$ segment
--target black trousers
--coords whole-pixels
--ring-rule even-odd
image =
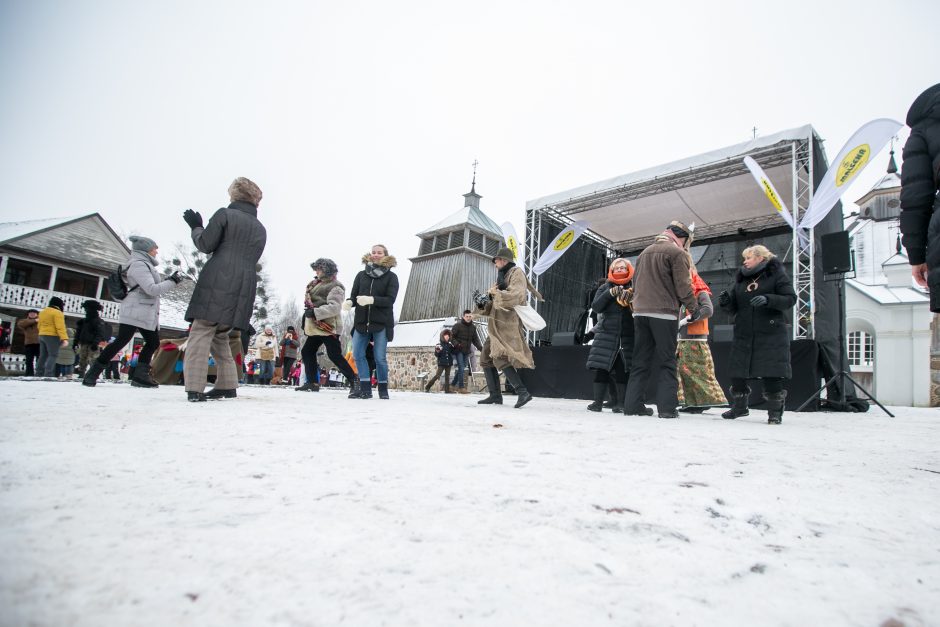
[[[138,356],[138,364],[147,364],[151,363],[152,356],[159,345],[159,338],[158,333],[154,330],[141,329],[135,326],[126,324],[120,324],[115,340],[103,349],[96,360],[100,365],[106,368],[112,357],[131,341],[135,333],[139,331],[145,342]]]
[[[34,344],[28,344],[24,345],[25,367],[24,376],[35,376],[35,363],[39,356],[40,352],[40,346],[39,342]]]
[[[677,348],[678,320],[659,319],[646,316],[634,316],[634,325],[635,341],[632,362],[625,400],[625,413],[643,404],[643,396],[651,374],[651,365],[655,358],[660,364],[656,377],[657,392],[656,401],[659,414],[675,412],[678,404],[677,396],[678,392],[677,365],[676,352]]]
[[[351,384],[357,377],[343,355],[338,338],[332,335],[325,336],[308,336],[301,351],[301,355],[308,380],[312,380],[313,373],[317,373],[316,355],[321,345],[325,345],[328,357]]]
[[[763,389],[765,394],[777,393],[783,390],[785,378],[780,377],[765,377],[761,379],[763,383]],[[748,379],[740,378],[731,378],[731,389],[736,392],[743,393],[749,389],[747,383]]]

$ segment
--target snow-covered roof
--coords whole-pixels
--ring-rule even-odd
[[[389,344],[395,348],[410,347],[430,347],[436,345],[440,340],[440,334],[443,329],[452,327],[457,321],[457,317],[449,317],[414,321],[396,322],[394,329],[394,340]]]
[[[922,303],[926,306],[929,302],[929,297],[924,291],[911,287],[888,287],[884,285],[868,285],[854,279],[847,279],[845,284],[882,305],[899,305],[918,304]]]
[[[417,234],[418,237],[421,237],[434,234],[441,231],[453,230],[453,228],[467,224],[485,232],[493,234],[501,238],[502,234],[499,226],[478,208],[467,206],[466,206],[450,215],[431,227]]]
[[[14,222],[0,223],[0,245],[5,243],[35,232],[51,228],[77,220],[85,216],[68,216],[70,217],[48,218]]]

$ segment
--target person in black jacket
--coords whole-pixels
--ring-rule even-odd
[[[612,382],[615,390],[614,395],[615,401],[612,410],[616,413],[622,412],[627,383],[632,361],[634,342],[633,317],[629,302],[632,295],[633,266],[626,259],[618,258],[611,262],[606,280],[596,291],[591,308],[598,316],[598,322],[592,329],[594,336],[587,360],[587,368],[594,370],[593,402],[587,406],[588,411],[600,412]],[[653,413],[644,407],[627,413],[643,413],[648,415]]]
[[[435,353],[437,364],[437,369],[435,375],[425,384],[424,392],[430,392],[434,384],[440,377],[443,372],[444,376],[444,392],[448,394],[451,393],[450,384],[450,371],[454,361],[454,355],[457,351],[451,339],[451,331],[445,328],[440,335],[439,342],[435,347]]]
[[[457,368],[454,378],[451,384],[455,386],[458,393],[468,394],[467,385],[467,375],[463,372],[467,368],[469,373],[469,359],[472,348],[476,347],[477,351],[482,351],[482,344],[479,339],[476,327],[470,310],[465,310],[461,319],[452,326],[452,339],[455,349],[454,357]]]
[[[80,379],[84,377],[85,371],[89,364],[97,359],[99,351],[107,345],[111,336],[111,330],[98,313],[102,310],[102,305],[97,300],[87,300],[81,305],[85,312],[85,318],[77,320],[75,339],[73,349],[77,352],[79,360],[77,374]]]
[[[216,211],[204,228],[201,214],[188,208],[182,215],[191,229],[191,237],[196,249],[211,256],[200,273],[185,316],[191,324],[184,363],[185,387],[188,401],[204,401],[209,398],[235,398],[238,380],[227,334],[234,328],[244,331],[250,328],[258,279],[258,262],[266,245],[266,230],[257,218],[258,206],[262,198],[261,188],[247,178],[239,177],[234,180],[228,190],[231,202],[229,206]],[[204,393],[207,381],[208,361],[210,352],[218,366],[214,390]]]
[[[369,254],[363,256],[364,269],[358,273],[354,280],[349,298],[343,305],[344,312],[355,307],[354,331],[352,336],[353,352],[359,379],[359,389],[350,394],[348,398],[372,399],[371,381],[369,377],[369,366],[366,356],[366,347],[371,341],[375,357],[377,384],[380,398],[388,400],[388,379],[389,373],[386,350],[388,342],[393,339],[394,325],[393,306],[399,290],[398,276],[391,269],[397,265],[395,258],[389,255],[386,246],[376,243]]]
[[[907,115],[906,122],[911,128],[911,133],[903,149],[900,227],[915,281],[930,292],[930,311],[940,314],[940,197],[937,192],[940,187],[940,83],[929,88],[916,98]]]
[[[733,336],[730,362],[732,408],[721,415],[729,420],[748,415],[749,379],[763,379],[763,394],[768,412],[768,424],[780,424],[787,392],[783,388],[784,382],[792,376],[790,358],[790,337],[786,324],[785,311],[792,308],[796,301],[796,296],[790,280],[781,262],[763,245],[755,245],[743,250],[743,265],[737,272],[733,286],[719,295],[718,304],[734,315]]]

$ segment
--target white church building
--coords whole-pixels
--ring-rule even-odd
[[[887,174],[864,196],[857,201],[859,212],[847,226],[855,259],[855,278],[845,281],[847,349],[852,376],[883,404],[903,406],[930,406],[930,325],[932,320],[927,293],[913,282],[910,265],[900,243],[899,215],[900,179],[892,156]]]

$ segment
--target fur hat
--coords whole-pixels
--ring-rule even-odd
[[[48,305],[49,307],[53,307],[59,309],[60,311],[64,309],[64,302],[60,297],[54,296],[50,298]]]
[[[319,258],[309,265],[314,270],[322,270],[325,276],[334,276],[339,272],[336,263],[332,260],[328,258]]]
[[[514,262],[514,257],[513,253],[511,249],[507,247],[500,247],[493,259],[494,263],[497,258],[501,258],[506,260],[510,262]]]
[[[87,300],[82,303],[81,307],[87,311],[100,311],[104,308],[99,301],[93,300]]]
[[[141,236],[130,236],[129,239],[132,244],[132,250],[146,252],[158,247],[157,243],[153,240],[149,238]]]
[[[686,239],[691,241],[694,228],[694,226],[690,228],[683,223],[677,220],[673,220],[666,228],[672,232],[677,237]]]
[[[231,202],[236,202],[240,201],[250,203],[258,207],[262,198],[262,193],[259,187],[252,181],[244,177],[237,177],[231,184],[228,190]]]

